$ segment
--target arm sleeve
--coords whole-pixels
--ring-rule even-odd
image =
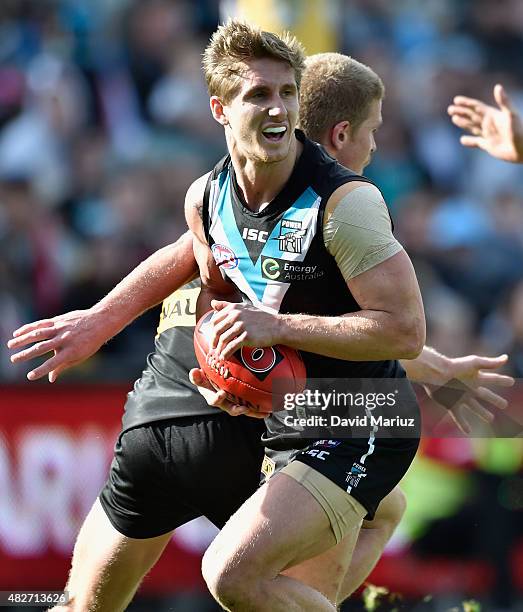
[[[387,207],[378,189],[371,185],[365,185],[357,188],[341,199],[323,228],[324,243],[329,253],[334,257],[345,280],[347,281],[383,262],[399,252],[403,248],[393,235],[391,223]]]

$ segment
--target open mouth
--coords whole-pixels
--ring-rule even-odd
[[[264,137],[272,142],[276,142],[281,141],[284,137],[287,130],[286,126],[279,126],[275,127],[269,127],[262,130]]]

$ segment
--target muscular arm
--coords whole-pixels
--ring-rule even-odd
[[[192,237],[191,232],[186,232],[177,242],[161,249],[149,257],[120,282],[112,291],[99,302],[89,309],[74,311],[52,318],[27,324],[15,331],[7,346],[12,349],[21,349],[30,344],[34,345],[11,356],[11,362],[17,363],[40,356],[52,351],[53,355],[41,365],[28,373],[27,377],[32,381],[48,374],[50,383],[54,381],[61,372],[84,361],[98,350],[102,345],[119,332],[142,313],[160,302],[174,291],[197,275],[196,263],[193,256]]]
[[[337,317],[320,317],[308,315],[281,315],[278,341],[298,349],[309,351],[336,358],[356,361],[413,358],[418,355],[424,343],[425,329],[421,299],[411,262],[405,252],[401,252],[348,282],[348,286],[362,310]]]
[[[320,316],[297,314],[284,315],[264,312],[252,308],[221,303],[216,306],[221,312],[216,318],[215,329],[218,337],[217,348],[225,359],[243,344],[259,346],[281,343],[303,350],[341,359],[361,361],[412,358],[420,353],[425,340],[425,323],[421,297],[412,264],[403,249],[394,246],[388,216],[385,240],[373,225],[368,228],[356,213],[345,224],[354,223],[355,253],[350,241],[343,238],[332,252],[352,294],[360,306],[360,311],[340,316]],[[340,206],[352,205],[351,192],[364,185],[355,181],[343,186],[334,193],[327,206],[327,217]],[[385,206],[377,189],[373,188],[376,206]],[[340,225],[333,233],[346,231]]]
[[[111,324],[113,331],[112,336],[117,333],[145,311],[158,304],[172,293],[197,276],[197,266],[193,256],[191,232],[187,231],[176,242],[157,251],[141,263],[130,273],[106,296],[92,308],[106,317],[108,332]]]

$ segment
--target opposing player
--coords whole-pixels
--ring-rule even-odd
[[[57,354],[33,371],[35,378],[49,373],[52,381],[65,369],[84,360],[144,309],[158,302],[184,278],[189,278],[194,272],[191,246],[184,237],[177,244],[163,249],[145,262],[99,304],[88,311],[79,311],[22,328],[11,346],[20,348],[33,340],[40,341],[33,348],[18,354],[17,359],[26,359],[53,349]],[[128,402],[124,425],[133,426],[136,435],[143,434],[141,440],[135,441],[143,451],[132,462],[140,474],[144,468],[151,469],[155,460],[154,447],[149,456],[143,453],[148,438],[159,433],[145,419],[166,425],[172,417],[180,416],[181,408],[187,410],[187,417],[178,421],[182,428],[189,422],[207,428],[219,425],[225,442],[229,440],[223,415],[210,414],[198,394],[196,404],[186,383],[188,370],[196,364],[192,355],[191,340],[193,317],[195,296],[198,290],[193,288],[178,293],[165,303],[155,352],[148,360],[148,366]],[[144,517],[129,513],[124,526],[113,527],[98,504],[93,509],[78,539],[69,586],[73,593],[75,609],[120,610],[131,597],[143,575],[160,554],[172,532],[153,537],[127,537],[123,533],[134,533],[149,521],[151,525],[164,518],[154,505],[162,501],[153,499],[150,506],[138,508]],[[314,57],[313,71],[306,70],[302,90],[302,113],[329,115],[326,125],[335,127],[340,116],[345,120],[343,135],[339,139],[346,157],[359,126],[353,107],[362,97],[346,98],[351,88],[364,91],[376,75],[343,55]],[[379,508],[374,521],[365,521],[353,561],[342,589],[343,596],[349,594],[368,574],[401,516],[404,504],[401,494],[392,492]],[[458,377],[477,386],[482,382],[507,383],[509,378],[494,374],[491,380],[484,379],[480,368],[495,368],[503,363],[503,359],[468,357],[454,361],[425,349],[422,359],[411,362],[417,378],[439,386],[451,378]],[[212,469],[221,446],[216,435],[208,447],[200,440],[191,439],[195,454],[190,457],[175,453],[172,460],[190,474]],[[225,456],[244,471],[228,472],[231,483],[247,483],[241,491],[248,490],[257,479],[258,466],[252,467],[253,461],[243,459],[243,446],[235,449],[234,457]],[[321,90],[328,65],[339,86],[335,98],[347,103],[336,113],[333,105],[316,107],[314,89]],[[204,513],[222,494],[202,489],[199,511]],[[196,493],[189,482],[178,482],[177,498],[190,503]],[[126,502],[136,509],[147,492],[143,481]],[[240,431],[250,440],[260,435],[241,418],[232,433]],[[133,448],[122,438],[118,458],[126,463]],[[176,507],[164,528],[177,525],[183,505]],[[339,148],[328,141],[331,129],[320,137],[332,154],[338,154]],[[356,169],[367,161],[368,152],[358,159],[356,155],[350,162]],[[161,432],[180,435],[175,422]],[[369,98],[381,99],[383,91],[378,87]],[[474,398],[463,398],[475,410]],[[253,455],[259,459],[261,450],[255,445]],[[503,399],[493,394],[494,402],[503,403]],[[347,132],[346,118],[352,128]],[[485,390],[474,391],[482,396]],[[170,479],[164,486],[172,486]]]
[[[493,95],[498,107],[491,106],[482,101],[464,96],[456,96],[448,108],[448,112],[454,124],[470,133],[461,137],[461,142],[464,146],[481,148],[495,158],[514,163],[523,163],[523,123],[519,114],[502,85],[498,84],[494,86]]]

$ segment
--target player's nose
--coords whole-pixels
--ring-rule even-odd
[[[275,96],[270,105],[268,112],[269,116],[273,118],[285,118],[287,115],[287,110],[285,105],[282,100],[279,96]]]

